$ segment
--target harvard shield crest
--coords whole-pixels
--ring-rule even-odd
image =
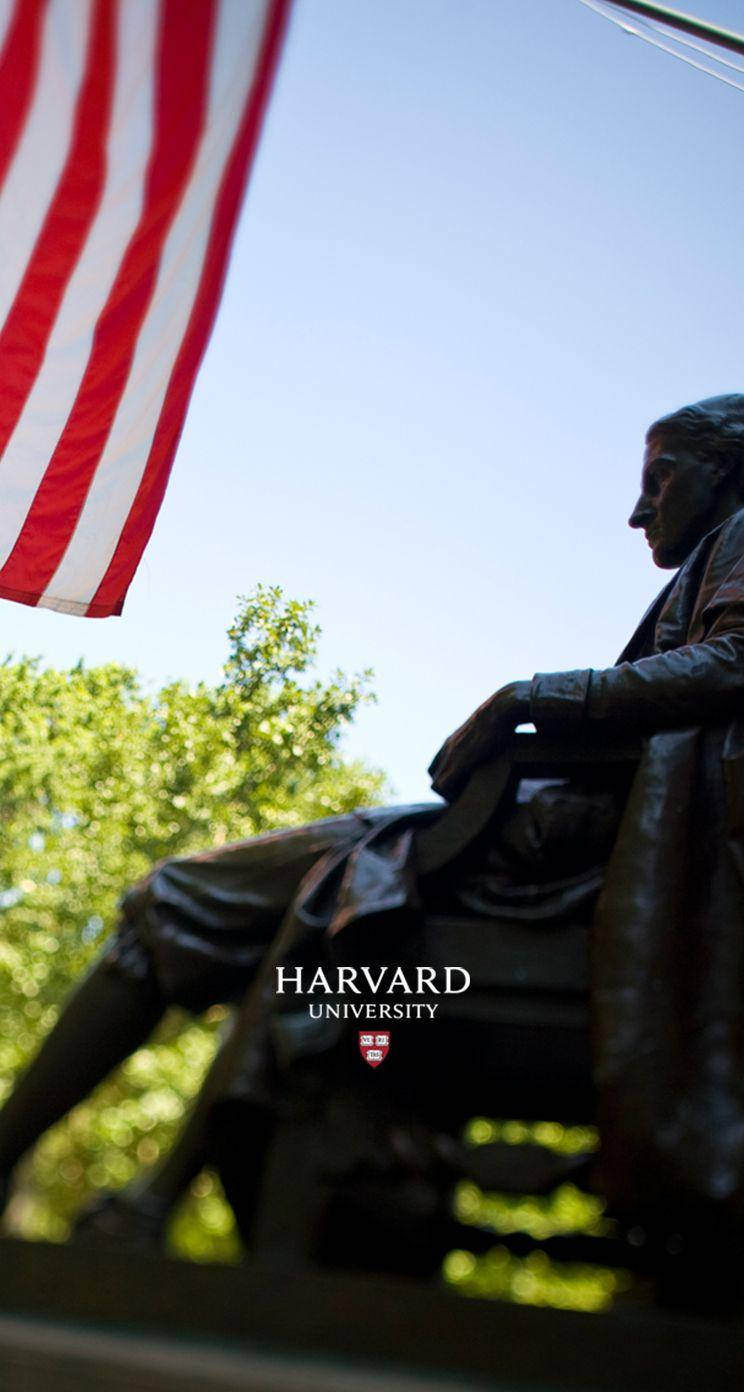
[[[390,1047],[390,1031],[360,1031],[358,1035],[359,1049],[366,1063],[375,1069],[385,1059]]]

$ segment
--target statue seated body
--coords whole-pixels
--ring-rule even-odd
[[[567,929],[586,943],[591,928],[594,1083],[602,1138],[602,1181],[613,1201],[631,1212],[667,1205],[696,1211],[700,1204],[736,1215],[744,1192],[744,1112],[740,1100],[744,686],[744,396],[715,397],[661,419],[648,431],[640,495],[629,524],[644,530],[657,565],[675,571],[612,668],[543,674],[501,689],[446,741],[431,766],[433,785],[450,806],[378,809],[163,863],[124,897],[121,924],[0,1113],[0,1175],[7,1177],[28,1146],[146,1038],[171,1002],[197,1011],[218,1001],[242,1002],[237,1026],[214,1066],[176,1158],[170,1157],[148,1186],[156,1216],[206,1159],[214,1134],[211,1119],[227,1099],[257,1097],[266,1080],[266,1038],[276,1034],[276,967],[348,960],[398,962],[407,951],[417,958],[423,935],[437,921],[483,924],[483,962],[514,955],[512,993],[516,1005],[532,947]],[[536,774],[557,778],[541,740],[559,740],[565,749],[557,780],[519,793],[512,760],[514,729],[531,719],[537,730]],[[627,748],[620,759],[611,748],[630,739],[639,758],[628,773]],[[491,1111],[503,1111],[496,1068]],[[587,981],[571,982],[562,995],[586,993]],[[429,1026],[410,1026],[420,1044]],[[298,1057],[316,1047],[310,1040],[297,1049]]]

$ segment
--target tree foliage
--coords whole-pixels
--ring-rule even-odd
[[[285,599],[278,587],[262,587],[239,603],[221,683],[191,687],[178,680],[149,695],[136,672],[116,664],[48,671],[32,658],[8,659],[0,667],[0,725],[3,747],[0,783],[0,1084],[4,1090],[55,1020],[59,1005],[115,922],[117,898],[157,860],[250,836],[272,826],[287,826],[380,801],[385,785],[381,774],[341,757],[338,741],[369,693],[369,672],[350,677],[338,672],[327,682],[313,674],[319,635],[310,603]],[[140,1052],[43,1141],[24,1170],[11,1211],[12,1225],[27,1235],[60,1237],[91,1189],[121,1185],[166,1148],[209,1062],[221,1008],[199,1021],[169,1017],[154,1043]],[[228,1256],[233,1249],[230,1217],[208,1175],[198,1180],[190,1208],[177,1225],[182,1247],[195,1256]]]

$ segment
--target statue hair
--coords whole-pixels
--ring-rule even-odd
[[[661,437],[672,438],[690,446],[705,457],[727,461],[740,489],[744,494],[744,394],[730,393],[705,399],[677,410],[655,421],[647,432],[646,439],[650,443]]]

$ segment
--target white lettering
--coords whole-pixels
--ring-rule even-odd
[[[357,972],[355,967],[341,966],[337,969],[338,975],[338,992],[344,994],[347,984],[351,991],[360,994],[360,989],[355,983]]]
[[[437,994],[439,993],[438,988],[435,986],[434,981],[436,974],[436,969],[432,967],[417,967],[417,994],[422,994],[427,989]]]
[[[379,974],[374,981],[369,967],[361,967],[362,974],[374,995],[379,991],[382,981],[388,970],[387,966],[383,966],[380,970]]]
[[[387,989],[387,993],[390,994],[397,989],[401,989],[407,994],[412,994],[412,990],[408,983],[402,968],[398,966],[394,972]]]
[[[470,987],[470,975],[468,971],[461,967],[448,967],[445,968],[445,993],[458,994],[465,992]],[[464,983],[460,988],[456,989],[452,984],[452,974],[455,972],[460,972],[464,979]]]
[[[289,969],[279,966],[276,968],[277,974],[277,993],[284,993],[285,985],[285,979],[288,983],[293,979],[296,992],[302,993],[302,975],[303,971],[302,967]]]
[[[312,994],[317,990],[322,990],[327,994],[332,994],[332,989],[328,982],[327,978],[323,969],[319,967],[316,971],[308,988],[308,994]]]

